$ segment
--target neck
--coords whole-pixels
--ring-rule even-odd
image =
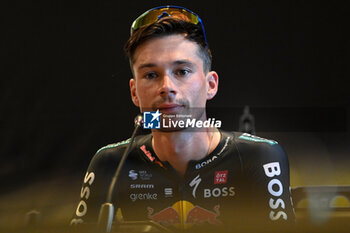
[[[152,142],[153,148],[158,157],[162,161],[168,161],[171,166],[176,170],[181,177],[183,177],[186,171],[188,164],[190,160],[199,160],[211,153],[220,141],[220,135],[217,129],[213,128],[206,131],[198,130],[194,132],[192,131],[183,130],[171,132],[166,132],[156,131],[152,132],[153,136]]]

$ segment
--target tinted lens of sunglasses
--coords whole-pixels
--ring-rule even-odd
[[[191,23],[196,24],[194,25],[200,24],[200,25],[202,29],[205,42],[208,47],[208,45],[204,28],[202,21],[198,15],[191,11],[185,8],[177,6],[172,6],[168,5],[170,6],[162,6],[150,9],[137,18],[133,23],[130,30],[131,35],[138,29],[143,26],[146,25],[153,23],[164,17],[172,17],[184,20]]]
[[[168,16],[184,20],[190,22],[194,24],[198,24],[200,21],[199,17],[193,13],[183,8],[176,8],[168,6],[168,7],[155,8],[148,11],[144,13],[135,20],[132,25],[131,30],[131,34],[138,29],[143,26],[146,25],[153,23],[164,17]]]

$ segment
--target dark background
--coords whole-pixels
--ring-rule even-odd
[[[0,225],[14,226],[25,223],[24,214],[33,209],[40,211],[45,221],[60,222],[68,221],[75,209],[80,191],[80,183],[91,158],[97,149],[107,144],[123,140],[130,136],[133,126],[133,119],[139,111],[131,102],[128,85],[131,75],[128,62],[123,52],[123,46],[128,37],[131,23],[138,15],[155,6],[170,4],[184,6],[199,14],[204,23],[210,48],[213,53],[213,68],[220,76],[219,94],[207,104],[209,115],[223,121],[223,129],[238,131],[238,119],[247,104],[255,118],[257,135],[278,140],[285,148],[291,164],[291,186],[324,184],[341,185],[350,185],[349,157],[350,145],[349,126],[350,120],[349,61],[349,8],[345,1],[242,1],[14,1],[0,8],[5,25],[1,30],[3,59],[0,91],[0,184],[0,212],[7,214],[0,217]]]

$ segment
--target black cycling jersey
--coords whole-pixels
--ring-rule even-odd
[[[287,157],[281,146],[275,141],[262,138],[245,133],[232,132],[232,133],[220,131],[221,139],[215,150],[200,161],[190,161],[184,178],[180,178],[170,164],[159,160],[152,148],[152,134],[137,136],[134,141],[131,151],[124,165],[116,187],[113,194],[113,204],[125,220],[152,220],[173,230],[181,229],[191,232],[234,232],[241,232],[245,229],[266,232],[277,230],[288,229],[295,219],[290,192],[289,179],[289,166]],[[121,157],[130,140],[117,143],[99,149],[93,158],[85,175],[80,195],[81,199],[71,222],[72,225],[97,222],[100,207],[106,200],[108,189]]]

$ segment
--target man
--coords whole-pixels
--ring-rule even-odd
[[[207,119],[205,108],[206,102],[214,97],[218,90],[219,75],[211,69],[211,56],[201,19],[194,13],[182,7],[168,6],[154,8],[146,12],[134,21],[131,30],[131,36],[126,44],[125,49],[130,61],[131,69],[134,77],[129,81],[132,101],[144,115],[152,114],[151,122],[158,118],[160,127],[153,128],[151,134],[138,136],[133,142],[129,140],[106,146],[98,151],[92,160],[86,174],[81,192],[81,198],[71,225],[77,225],[97,221],[100,207],[105,201],[111,180],[127,146],[132,143],[130,153],[122,169],[117,185],[114,190],[112,201],[118,211],[117,218],[127,220],[152,220],[173,231],[184,230],[191,232],[243,232],[248,230],[267,232],[287,229],[294,220],[294,216],[289,187],[289,170],[287,156],[277,142],[242,133],[230,133],[221,131],[215,127],[221,125]]]

